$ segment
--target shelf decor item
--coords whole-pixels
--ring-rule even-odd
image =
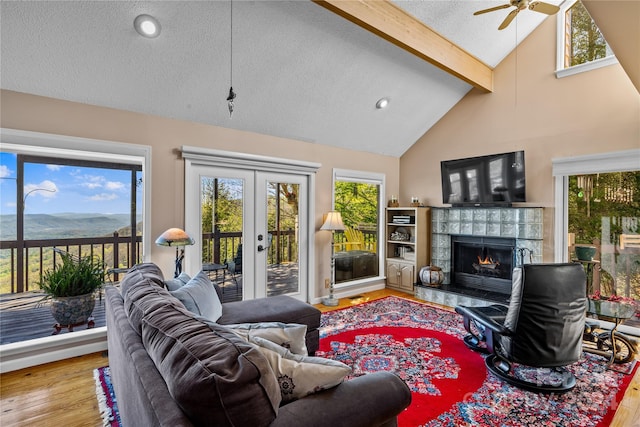
[[[410,235],[407,233],[399,231],[395,231],[391,233],[390,240],[393,241],[408,242],[410,239]]]
[[[391,195],[388,203],[388,207],[399,207],[399,204],[397,196],[393,195]]]

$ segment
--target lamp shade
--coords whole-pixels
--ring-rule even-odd
[[[342,220],[341,213],[337,211],[330,211],[327,215],[324,223],[320,229],[323,230],[333,231],[342,230],[346,230]]]
[[[155,241],[156,245],[161,246],[179,246],[192,245],[195,243],[194,239],[189,236],[184,230],[177,228],[170,228],[160,235]]]

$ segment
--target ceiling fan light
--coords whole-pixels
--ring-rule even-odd
[[[376,108],[379,109],[383,109],[387,107],[389,103],[389,102],[388,98],[380,98],[376,103]]]
[[[137,32],[142,36],[149,38],[154,38],[159,36],[161,29],[160,22],[159,24],[158,20],[151,16],[146,14],[143,14],[136,17],[134,21],[134,27]]]

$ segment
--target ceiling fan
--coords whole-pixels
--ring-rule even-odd
[[[549,15],[552,15],[558,12],[560,8],[554,5],[540,1],[520,0],[510,0],[510,4],[506,4],[478,11],[477,11],[472,15],[478,15],[503,9],[513,6],[517,9],[512,10],[501,24],[498,29],[502,30],[507,27],[519,12],[527,8],[531,10]]]

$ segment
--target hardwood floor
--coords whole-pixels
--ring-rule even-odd
[[[103,353],[92,354],[7,373],[0,375],[0,423],[3,427],[16,426],[101,426],[102,422],[95,396],[95,386],[92,369],[108,365],[107,355]],[[618,408],[611,426],[618,427],[638,427],[640,418],[640,370],[635,376]],[[389,295],[395,295],[419,301],[410,295],[400,292],[388,290],[383,290],[364,294],[358,297],[341,299],[338,308],[343,308],[366,301],[377,299]],[[322,311],[329,311],[336,308],[316,305]]]

